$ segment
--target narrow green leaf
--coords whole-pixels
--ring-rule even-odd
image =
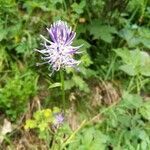
[[[57,82],[52,84],[48,87],[51,89],[52,88],[60,87],[61,85],[61,83]]]

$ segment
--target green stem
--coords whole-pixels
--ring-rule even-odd
[[[134,75],[130,80],[127,90],[127,91],[131,92],[133,89],[132,85],[133,87],[133,83],[135,78]]]
[[[65,100],[65,94],[64,81],[64,74],[63,70],[60,70],[60,74],[61,84],[62,98],[63,106],[64,114],[65,112],[65,105],[66,107]]]

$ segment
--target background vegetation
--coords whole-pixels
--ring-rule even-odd
[[[0,133],[0,140],[1,148],[6,150],[17,149],[47,149],[60,150],[58,149],[81,150],[146,150],[150,149],[150,68],[150,57],[149,53],[150,47],[150,0],[50,0],[0,0],[0,124],[1,128]],[[50,26],[53,22],[60,19],[66,21],[70,24],[77,33],[77,36],[74,45],[84,44],[80,50],[83,52],[78,58],[82,61],[79,70],[67,69],[65,75],[65,88],[67,95],[67,111],[64,122],[61,126],[54,128],[50,125],[54,122],[48,118],[55,112],[61,112],[62,104],[59,83],[59,75],[57,73],[50,77],[51,72],[48,65],[36,66],[36,63],[42,62],[41,58],[33,49],[41,47],[42,40],[40,34],[49,37],[46,28]]]

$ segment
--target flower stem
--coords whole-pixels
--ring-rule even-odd
[[[60,70],[60,74],[61,84],[62,98],[63,106],[64,114],[65,112],[66,105],[65,102],[65,94],[64,81],[64,74],[63,70]]]

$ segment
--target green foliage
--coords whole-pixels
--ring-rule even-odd
[[[132,95],[126,92],[124,92],[122,100],[119,104],[105,108],[104,107],[101,111],[100,109],[101,119],[94,125],[93,125],[83,128],[75,137],[70,143],[68,149],[90,149],[95,149],[95,150],[100,148],[103,150],[103,149],[107,149],[110,147],[113,149],[130,149],[128,150],[137,149],[146,150],[150,148],[150,139],[149,130],[150,129],[146,128],[146,123],[148,126],[149,122],[148,124],[144,119],[143,121],[143,117],[147,120],[149,120],[149,102],[143,102],[143,101],[139,95]]]
[[[139,110],[143,118],[147,119],[145,120],[150,120],[150,110],[149,112],[150,108],[150,102],[145,102],[141,108],[139,109],[141,110]]]
[[[33,116],[33,119],[26,120],[25,130],[26,129],[32,129],[36,128],[40,131],[38,132],[46,132],[44,131],[49,130],[49,125],[55,124],[55,118],[54,114],[59,113],[60,113],[60,110],[57,108],[52,109],[54,110],[49,109],[45,109],[41,110],[35,112]]]
[[[121,57],[123,64],[118,68],[123,71],[127,74],[131,76],[133,76],[129,83],[128,90],[131,91],[136,88],[138,93],[139,93],[142,87],[149,82],[149,79],[144,79],[144,77],[142,76],[149,77],[150,75],[150,57],[147,52],[141,51],[138,49],[134,50],[130,50],[126,48],[115,49],[116,54]]]
[[[126,48],[121,48],[123,49],[115,49],[116,54],[121,57],[124,64],[125,65],[121,65],[120,68],[122,70],[126,73],[131,76],[135,76],[140,74],[146,76],[150,76],[150,55],[149,57],[148,53],[138,50],[140,49],[132,50],[131,51]]]
[[[87,84],[81,77],[77,75],[73,75],[71,80],[66,80],[65,83],[65,89],[67,90],[72,88],[75,87],[80,88],[78,89],[85,92],[89,92],[89,88]]]
[[[5,47],[3,46],[1,46],[0,49],[1,53],[0,54],[0,73],[4,68],[5,67],[3,66],[8,65],[8,58],[9,60],[8,55],[5,51]],[[4,64],[5,64],[5,65],[4,65]]]
[[[57,150],[58,149],[82,150],[110,149],[119,150],[146,150],[150,149],[150,132],[149,128],[150,118],[150,105],[149,101],[144,102],[141,96],[148,97],[150,86],[150,58],[149,54],[150,44],[150,1],[146,0],[84,0],[80,1],[66,0],[33,0],[35,1],[27,0],[0,0],[0,115],[10,119],[12,121],[17,122],[22,115],[26,111],[28,103],[32,102],[34,96],[39,97],[41,108],[46,105],[52,106],[59,103],[55,97],[60,98],[60,90],[61,85],[58,80],[59,79],[57,73],[49,78],[49,73],[48,66],[44,65],[37,68],[35,64],[42,61],[34,51],[35,48],[42,49],[40,34],[46,36],[49,40],[49,35],[46,29],[54,21],[60,19],[67,21],[77,32],[77,35],[73,45],[84,45],[80,48],[81,54],[77,59],[81,61],[79,68],[75,69],[67,68],[65,75],[65,88],[69,96],[70,92],[76,91],[84,93],[84,103],[80,105],[89,105],[88,109],[84,107],[84,112],[88,112],[92,109],[91,116],[96,113],[100,113],[101,119],[94,124],[89,124],[84,126],[78,131],[72,131],[66,122],[59,128],[53,132],[50,128],[55,119],[53,115],[54,110],[48,109],[42,109],[34,113],[33,118],[27,121],[25,128],[38,131],[40,137],[46,141],[47,149]],[[90,94],[91,87],[96,85],[88,81],[96,78],[103,80],[111,80],[119,87],[128,91],[122,94],[121,100],[118,104],[106,107],[102,105],[96,109],[91,106],[88,99],[91,99]],[[75,137],[64,147],[62,145],[71,137]],[[16,137],[15,132],[12,132],[12,138]],[[81,111],[77,117],[82,116]],[[29,149],[39,149],[31,147]],[[133,95],[128,93],[134,92]],[[70,105],[68,101],[68,105],[68,109]],[[60,102],[59,106],[63,105]],[[13,145],[17,140],[15,139]],[[37,71],[40,76],[37,75]],[[78,110],[76,107],[74,110]],[[87,120],[89,119],[87,114]]]
[[[113,35],[111,35],[118,32],[116,31],[115,27],[106,25],[104,25],[99,21],[101,20],[93,20],[92,24],[88,27],[91,35],[93,35],[94,39],[101,39],[106,42],[109,43],[111,43],[113,38]]]
[[[82,150],[80,149],[87,150],[93,149],[95,150],[99,150],[100,147],[102,149],[100,150],[105,150],[106,148],[106,143],[107,143],[109,139],[108,140],[108,136],[107,136],[100,131],[101,130],[94,128],[96,127],[87,127],[89,128],[84,128],[69,145],[69,150],[75,150],[77,149]]]
[[[127,43],[129,47],[134,48],[138,46],[140,47],[144,46],[144,47],[149,49],[150,47],[150,40],[149,42],[150,36],[150,32],[148,28],[143,27],[139,27],[139,26],[135,24],[135,25],[130,26],[132,27],[126,27],[122,29],[119,33],[120,36],[125,40],[126,40]]]
[[[61,113],[61,110],[57,107],[52,108],[54,109],[49,109],[49,108],[36,111],[33,115],[33,119],[30,119],[26,120],[26,122],[25,127],[24,125],[25,130],[32,129],[36,129],[39,137],[40,139],[44,139],[47,145],[48,148],[50,145],[51,140],[53,140],[57,142],[57,146],[55,143],[52,143],[53,150],[54,149],[60,149],[61,145],[63,144],[63,140],[62,138],[64,134],[64,133],[69,134],[71,133],[70,128],[66,125],[65,125],[63,121],[63,125],[59,124],[57,124],[57,120],[56,115]]]
[[[38,76],[30,70],[25,69],[23,72],[21,72],[15,67],[14,69],[15,75],[11,76],[7,76],[7,79],[6,77],[0,82],[3,82],[3,86],[0,87],[0,107],[1,111],[5,113],[10,119],[14,121],[16,119],[26,110],[28,102],[29,102],[31,97],[32,97],[36,94],[37,88],[37,82]]]
[[[80,15],[81,14],[85,11],[83,9],[85,6],[86,2],[84,0],[79,3],[79,4],[75,2],[75,4],[74,2],[71,6],[73,10],[73,12],[74,12]]]
[[[90,56],[87,51],[87,49],[91,47],[91,45],[87,42],[85,40],[79,39],[77,40],[73,43],[79,45],[83,44],[82,48],[80,48],[82,53],[83,53],[83,54],[80,59],[81,63],[80,67],[79,65],[79,70],[76,70],[68,68],[67,71],[66,69],[68,75],[72,74],[70,81],[68,78],[65,82],[65,89],[67,90],[71,89],[75,87],[82,91],[89,93],[87,92],[89,92],[89,88],[87,82],[86,84],[85,79],[90,77],[94,75],[95,75],[95,71],[88,68],[86,67],[88,67],[92,64],[93,64],[92,60],[91,60]],[[75,73],[77,72],[81,74],[79,74]]]

